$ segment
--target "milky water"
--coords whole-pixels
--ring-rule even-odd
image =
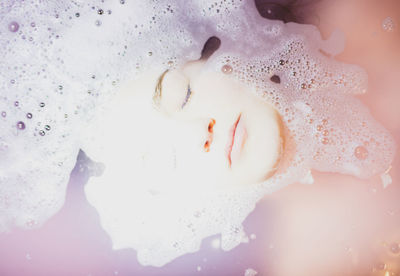
[[[341,32],[335,32],[328,41],[323,40],[315,27],[290,23],[286,24],[261,18],[251,1],[151,1],[116,0],[110,1],[8,1],[0,2],[0,43],[2,48],[0,70],[0,231],[8,231],[15,227],[26,228],[38,227],[59,210],[64,202],[66,186],[80,148],[85,148],[88,138],[83,135],[123,84],[151,68],[160,73],[167,68],[176,67],[188,61],[198,59],[205,41],[211,36],[220,37],[222,44],[206,65],[210,70],[221,71],[242,82],[261,98],[271,103],[280,112],[285,128],[285,152],[278,173],[263,183],[254,185],[244,190],[194,194],[167,193],[159,195],[150,194],[138,185],[131,186],[125,179],[105,174],[101,177],[91,179],[86,191],[89,202],[98,209],[103,227],[111,237],[114,248],[133,248],[138,251],[138,260],[144,265],[161,266],[179,256],[198,250],[202,239],[210,235],[221,234],[221,248],[228,251],[247,239],[241,223],[264,195],[297,181],[312,182],[311,170],[342,173],[364,178],[383,173],[388,169],[393,158],[394,143],[389,133],[371,117],[369,112],[355,96],[367,91],[367,74],[359,67],[338,62],[332,58],[344,48]],[[107,166],[107,160],[96,160]],[[127,165],[125,175],[131,174]],[[119,121],[114,126],[123,126]]]

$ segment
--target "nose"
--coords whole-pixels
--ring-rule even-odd
[[[204,150],[207,152],[211,151],[210,150],[211,145],[213,140],[214,130],[213,128],[216,123],[216,120],[212,118],[211,118],[208,124],[207,129],[207,139],[204,145]]]

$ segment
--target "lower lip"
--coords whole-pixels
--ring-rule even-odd
[[[237,122],[232,127],[230,131],[230,137],[232,137],[232,140],[227,148],[226,152],[230,168],[232,163],[236,163],[240,157],[240,154],[243,147],[246,139],[247,137],[247,132],[242,119],[241,120],[241,115],[240,115]]]

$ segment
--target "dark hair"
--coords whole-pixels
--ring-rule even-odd
[[[318,25],[319,19],[316,14],[317,4],[322,0],[255,0],[255,4],[260,15],[265,18],[273,20],[280,20],[286,23],[292,22],[303,24],[311,24]]]
[[[217,37],[213,36],[209,38],[205,43],[202,50],[200,59],[205,60],[206,60],[219,48],[221,44],[221,40]]]
[[[292,22],[303,24],[311,24],[318,25],[319,21],[316,12],[317,4],[322,0],[254,0],[258,11],[262,17],[273,20],[279,20],[285,22],[285,23]],[[202,50],[200,59],[206,60],[221,46],[221,40],[215,36],[211,36],[205,43]],[[276,83],[280,83],[280,77],[274,75],[270,80]]]

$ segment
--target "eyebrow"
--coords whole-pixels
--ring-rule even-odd
[[[160,102],[162,97],[162,82],[166,74],[169,70],[170,69],[167,69],[161,74],[157,81],[156,88],[155,86],[155,91],[153,95],[153,100],[154,104],[158,107],[160,106]]]

